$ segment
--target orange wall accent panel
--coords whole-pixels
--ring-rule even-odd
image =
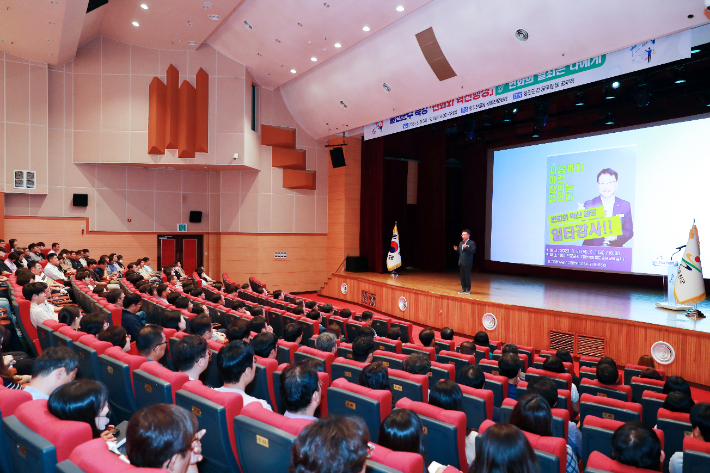
[[[178,140],[178,158],[195,158],[195,133],[196,113],[195,106],[196,92],[194,87],[186,80],[181,85],[179,91],[179,113]]]
[[[148,144],[148,154],[155,154],[164,155],[166,141],[165,137],[166,129],[166,86],[159,78],[154,77],[149,86],[149,101]]]
[[[316,190],[316,171],[305,171],[285,168],[283,171],[283,188],[294,189],[305,189]]]
[[[196,74],[196,95],[195,106],[196,110],[195,129],[195,151],[208,153],[208,127],[209,105],[209,75],[201,67]]]
[[[286,148],[296,148],[296,131],[294,128],[290,128],[267,125],[261,124],[261,144],[265,146],[281,147]]]
[[[291,149],[276,147],[272,147],[272,167],[276,167],[296,169],[306,170],[306,151],[298,149]]]
[[[171,63],[166,72],[166,85],[167,89],[166,93],[165,146],[166,149],[178,149],[179,106],[179,72]]]

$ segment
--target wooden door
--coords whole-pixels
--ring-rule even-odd
[[[198,250],[197,239],[187,239],[187,238],[183,240],[183,268],[185,272],[188,276],[192,275],[197,266],[197,261],[198,257],[197,250]]]

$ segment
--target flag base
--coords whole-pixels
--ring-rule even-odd
[[[696,309],[691,309],[686,312],[686,317],[695,318],[697,319],[706,317],[702,312]]]
[[[664,302],[658,302],[654,305],[658,308],[675,311],[687,311],[692,310],[692,306],[686,305],[677,305]]]

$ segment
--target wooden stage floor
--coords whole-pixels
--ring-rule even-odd
[[[663,341],[671,345],[675,352],[675,362],[663,366],[668,375],[679,375],[695,383],[710,386],[710,372],[701,360],[710,360],[710,319],[695,320],[677,312],[656,308],[654,303],[664,301],[664,290],[574,281],[480,273],[472,274],[471,295],[458,294],[460,283],[458,274],[426,273],[404,273],[395,280],[388,274],[343,272],[332,274],[319,293],[323,296],[362,305],[362,292],[374,295],[376,302],[372,310],[419,324],[439,329],[445,326],[453,327],[457,335],[470,336],[483,329],[482,316],[491,312],[497,319],[497,328],[487,331],[491,339],[544,349],[550,349],[553,340],[574,338],[576,353],[583,353],[582,347],[601,346],[604,354],[612,357],[620,364],[636,363],[640,355],[649,354],[654,342]],[[698,307],[710,316],[710,303],[704,302]],[[407,302],[406,310],[401,311],[397,303],[403,296]],[[347,294],[342,294],[342,284],[347,284]]]

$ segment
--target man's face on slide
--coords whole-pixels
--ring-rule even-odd
[[[613,175],[607,174],[601,174],[598,179],[598,185],[600,196],[604,198],[609,198],[614,196],[617,189],[618,183],[617,179]]]

